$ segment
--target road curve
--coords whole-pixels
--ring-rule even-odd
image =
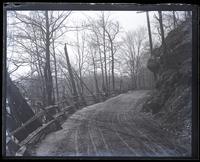
[[[49,134],[37,147],[34,156],[131,156],[136,157],[145,156],[149,157],[158,156],[162,157],[163,156],[187,156],[187,152],[182,148],[176,145],[174,141],[176,141],[175,137],[168,132],[163,130],[151,119],[139,112],[140,106],[138,106],[138,101],[143,98],[144,98],[148,91],[134,91],[111,98],[104,102],[86,107],[78,111],[65,121],[66,122],[62,125],[63,129]]]

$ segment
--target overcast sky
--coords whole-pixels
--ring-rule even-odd
[[[110,19],[112,19],[119,22],[124,31],[133,30],[140,26],[146,26],[146,14],[144,13],[136,13],[136,11],[105,11],[105,15],[109,14],[110,15]],[[78,24],[82,22],[82,20],[87,20],[87,17],[91,17],[94,18],[98,16],[99,13],[100,15],[100,11],[72,11],[72,13],[66,22],[72,25],[74,24]],[[27,68],[23,67],[21,68],[20,68],[14,73],[23,75],[24,74],[28,71]],[[68,40],[72,40],[74,36],[74,34],[69,32],[68,34],[67,32]],[[69,46],[69,54],[72,58],[73,56],[73,54],[72,49],[71,51]],[[22,14],[28,14],[28,12],[27,11]],[[60,48],[63,49],[63,47]]]
[[[105,16],[110,15],[109,19],[111,20],[118,21],[121,27],[122,27],[122,31],[126,31],[133,30],[137,29],[137,28],[142,26],[147,27],[146,13],[135,13],[138,11],[104,11]],[[81,21],[86,20],[87,22],[87,18],[91,17],[92,18],[97,18],[101,11],[73,11],[68,20],[67,19],[67,23],[72,23],[71,26],[75,25],[76,24],[80,25]],[[76,37],[75,32],[70,32],[66,34],[67,36],[67,37],[66,41],[68,42],[73,40],[76,41]],[[68,49],[71,60],[75,59],[74,58],[74,53],[71,49],[70,46]],[[150,15],[150,19],[152,18],[153,12],[150,12],[149,15]],[[61,52],[63,49],[63,47],[61,47]]]
[[[108,12],[110,14],[110,18],[118,21],[125,30],[133,30],[139,26],[143,26],[144,24],[146,27],[146,14],[144,13],[136,13],[136,11],[105,11],[105,15]],[[94,17],[98,15],[100,11],[73,11],[73,15],[72,13],[71,18],[74,19],[74,18],[78,20],[81,19],[85,19],[86,16],[89,16]]]
[[[138,11],[105,11],[105,15],[109,14],[110,16],[110,20],[113,20],[118,21],[123,30],[123,31],[134,30],[139,27],[143,26],[145,27],[147,26],[146,13],[135,13]],[[91,17],[94,18],[98,16],[98,13],[99,15],[101,11],[72,11],[72,13],[67,20],[66,23],[68,23],[72,25],[74,24],[78,24],[82,22],[82,20],[87,20],[87,17]],[[16,74],[20,74],[22,75],[26,73],[28,71],[27,68],[23,67],[21,68],[20,68],[15,72],[15,76]],[[71,32],[67,33],[67,41],[69,40],[73,40],[74,36],[74,33],[69,33]],[[69,46],[69,54],[72,58],[73,57],[73,53]],[[153,19],[153,12],[149,12],[150,18],[150,20]],[[63,50],[63,47],[61,47],[61,50]],[[26,13],[28,13],[27,10]],[[23,15],[25,13],[24,11]],[[64,37],[63,39],[65,39]]]

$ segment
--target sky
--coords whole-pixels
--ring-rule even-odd
[[[109,12],[111,18],[118,21],[125,30],[133,30],[137,28],[139,26],[146,26],[146,14],[144,13],[136,13],[136,11],[106,11],[105,12],[106,15],[106,12]],[[72,17],[79,19],[83,19],[87,16],[95,17],[100,12],[98,11],[73,11]]]
[[[120,25],[122,28],[121,30],[122,32],[132,30],[132,31],[142,26],[147,27],[146,13],[135,13],[138,11],[105,11],[105,17],[108,15],[110,15],[109,19],[111,20],[118,21]],[[71,26],[75,25],[76,24],[80,24],[80,21],[85,20],[90,17],[93,18],[97,18],[101,11],[73,11],[68,20],[67,19],[67,23],[72,23]],[[76,37],[75,32],[70,32],[66,34],[67,37],[66,42],[72,41],[74,38],[74,41],[76,41]],[[72,49],[73,48],[68,47],[69,55],[71,60],[75,61],[74,58],[74,53]],[[150,19],[153,17],[150,11],[149,16],[150,14]],[[63,49],[63,47],[61,47],[61,52]]]
[[[105,11],[105,15],[107,14],[106,12],[109,12],[110,18],[110,19],[117,20],[121,26],[123,31],[135,30],[137,28],[143,26],[147,27],[146,13],[135,13],[138,11]],[[77,24],[81,22],[81,20],[87,20],[87,17],[94,17],[94,18],[98,16],[99,13],[100,15],[100,11],[72,11],[72,13],[66,22],[72,25],[77,23]],[[14,73],[16,76],[25,74],[28,70],[29,69],[25,67],[21,67],[23,68],[20,68]],[[67,33],[68,40],[73,39],[74,37],[74,33],[69,33],[71,32]],[[69,54],[73,59],[73,53],[69,46]],[[149,12],[150,20],[153,18],[153,12]],[[15,78],[16,78],[14,75],[12,76]],[[64,47],[60,48],[63,49],[63,48]]]

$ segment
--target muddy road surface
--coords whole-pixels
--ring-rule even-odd
[[[151,157],[156,156],[168,156],[187,156],[187,151],[176,144],[176,137],[162,129],[157,123],[147,116],[139,112],[141,105],[137,103],[140,101],[147,95],[148,91],[134,91],[125,94],[121,94],[115,97],[109,99],[104,102],[86,107],[78,111],[66,120],[64,124],[62,125],[63,129],[56,132],[51,133],[43,139],[37,147],[34,156],[131,156],[135,157],[146,156]]]

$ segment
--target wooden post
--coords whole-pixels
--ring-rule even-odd
[[[45,113],[47,116],[49,120],[55,120],[55,123],[58,130],[61,129],[62,129],[62,127],[58,121],[53,117],[54,116],[50,114],[45,108],[41,107],[41,108]]]

